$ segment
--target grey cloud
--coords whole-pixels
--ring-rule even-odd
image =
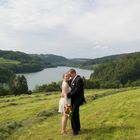
[[[68,57],[96,57],[118,53],[129,52],[137,50],[138,52],[140,49],[140,27],[139,29],[140,21],[140,9],[139,11],[140,4],[140,0],[120,0],[116,1],[112,0],[66,0],[50,0],[52,1],[46,0],[2,0],[0,3],[0,49],[10,49],[22,51],[30,53],[50,53],[62,55]]]

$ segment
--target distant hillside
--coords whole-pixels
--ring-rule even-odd
[[[45,68],[52,67],[56,67],[56,66],[69,64],[70,60],[69,60],[66,58],[61,56],[50,54],[43,54],[39,55],[37,54],[27,54],[22,52],[16,51],[6,51],[0,50],[0,67],[8,68],[9,69],[16,73],[34,72],[39,71]]]
[[[52,54],[43,54],[39,55],[36,55],[41,58],[44,64],[45,62],[46,66],[48,63],[50,66],[54,66],[67,65],[65,64],[70,63],[70,60],[62,56],[60,56]]]
[[[2,57],[0,57],[0,64],[20,64],[20,61],[8,59],[6,59]]]
[[[140,53],[140,52],[136,52],[134,53],[127,53],[123,54],[113,55],[102,57],[100,58],[90,59],[82,63],[82,66],[86,66],[91,65],[99,64],[111,62],[120,58],[124,56],[131,55],[135,54],[133,55]]]
[[[27,72],[32,72],[39,71],[43,69],[42,64],[42,62],[40,58],[35,56],[32,56],[28,54],[21,52],[15,51],[17,52],[13,51],[6,51],[0,50],[0,59],[1,57],[0,61],[1,59],[0,67],[3,67],[8,69],[16,73]]]
[[[97,64],[106,63],[117,59],[123,55],[125,54],[120,54],[122,55],[114,55],[102,57],[101,58],[91,59],[87,61],[84,62],[83,65],[92,65]]]
[[[92,60],[94,59],[82,58],[72,58],[74,59],[69,59],[74,62],[81,63],[87,62]]]
[[[39,57],[35,57],[30,55],[23,52],[15,51],[6,51],[0,50],[0,57],[7,59],[16,60],[21,62],[24,63],[40,61]]]
[[[140,52],[138,52],[136,53],[124,54],[119,56],[118,58],[113,61],[110,61],[107,63],[100,64],[94,71],[94,72],[91,76],[90,80],[95,81],[96,85],[101,88],[118,88],[124,86],[140,86]]]
[[[68,66],[72,65],[72,61],[64,57],[56,55],[50,54],[40,54],[42,55],[34,54],[27,54],[23,52],[15,51],[8,51],[0,50],[0,74],[1,76],[0,83],[4,82],[2,81],[6,82],[5,78],[6,80],[7,78],[7,83],[12,75],[13,76],[14,73],[24,73],[35,72],[43,70],[45,68],[51,67],[64,66]],[[7,71],[11,74],[6,75]],[[2,77],[5,76],[4,78]]]
[[[65,57],[57,55],[51,54],[42,54],[40,55],[36,55],[39,56],[43,61],[43,63],[48,64],[50,64],[50,66],[66,66],[75,67],[79,67],[85,62],[91,59],[81,58],[77,58],[69,59]]]
[[[65,61],[69,60],[65,58],[65,57],[51,54],[42,54],[38,56],[43,59],[45,61],[53,63]]]
[[[8,68],[9,69],[16,73],[30,72],[34,72],[39,71],[45,68],[51,67],[62,66],[81,67],[81,68],[94,69],[100,64],[111,62],[115,61],[124,56],[130,55],[134,55],[139,53],[140,52],[135,53],[125,54],[116,55],[108,56],[100,58],[93,59],[81,58],[77,58],[69,59],[65,57],[52,54],[27,54],[22,52],[16,51],[6,51],[0,50],[0,67]]]
[[[80,65],[80,67],[90,69],[94,69],[101,64],[112,62],[117,60],[125,56],[139,54],[140,52],[137,52],[133,53],[128,53],[124,54],[112,55],[99,58],[91,59],[79,59],[81,58],[77,59],[73,59],[74,61],[79,63]]]

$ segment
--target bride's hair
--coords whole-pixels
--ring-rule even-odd
[[[64,79],[65,75],[69,75],[69,76],[71,75],[67,72],[65,73],[63,73],[63,77]]]

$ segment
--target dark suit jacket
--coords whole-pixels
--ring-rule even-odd
[[[73,103],[75,105],[79,105],[79,106],[83,104],[85,102],[84,93],[84,86],[83,79],[78,75],[73,82],[71,81],[70,80],[69,84],[71,88],[71,91],[69,92],[67,96],[69,97],[67,98],[71,98],[71,102],[73,106]]]

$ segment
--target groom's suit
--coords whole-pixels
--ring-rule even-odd
[[[69,83],[71,88],[71,92],[69,92],[67,96],[69,97],[67,98],[71,98],[72,112],[73,114],[72,115],[71,124],[73,131],[74,134],[78,134],[78,131],[80,131],[80,121],[79,110],[79,106],[83,104],[84,101],[85,103],[84,92],[84,85],[83,80],[79,75],[75,75],[77,76]]]

